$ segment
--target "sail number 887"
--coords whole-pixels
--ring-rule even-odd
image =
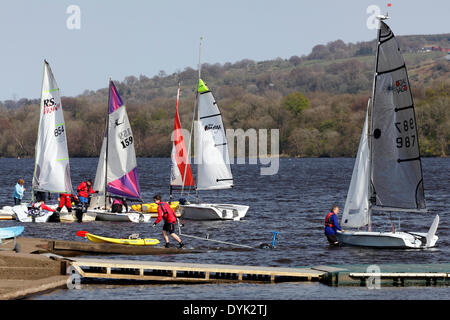
[[[403,136],[399,137],[396,138],[396,144],[397,148],[401,148],[405,147],[407,148],[415,146],[415,142],[416,138],[414,129],[415,129],[414,119],[410,118],[409,120],[405,120],[401,122],[395,122],[395,126],[398,131],[398,132],[403,134]],[[408,135],[408,131],[415,134],[409,135]]]

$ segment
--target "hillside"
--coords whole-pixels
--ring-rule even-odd
[[[290,156],[355,156],[365,109],[372,85],[375,41],[345,44],[341,39],[324,45],[316,45],[309,55],[258,62],[246,59],[235,63],[215,64],[202,64],[202,77],[214,93],[223,114],[226,128],[245,129],[280,128],[280,152]],[[430,51],[432,47],[450,48],[450,34],[437,35],[398,36],[407,65],[417,111],[417,118],[420,128],[422,154],[430,156],[448,156],[450,152],[450,99],[450,61],[445,58],[446,52]],[[127,107],[135,138],[138,156],[169,156],[171,147],[170,140],[178,79],[182,82],[182,93],[180,111],[182,126],[189,129],[194,101],[194,90],[197,80],[197,70],[187,68],[178,74],[166,75],[164,71],[151,78],[142,75],[125,77],[124,81],[115,83]],[[107,100],[107,88],[95,91],[88,91],[77,97],[66,97],[62,100],[67,126],[69,150],[72,156],[98,156],[103,130],[105,104]],[[5,101],[1,107],[0,156],[33,156],[37,122],[38,101],[22,99],[18,101]],[[305,96],[308,103],[300,108],[292,107],[289,101],[295,101]],[[86,132],[90,134],[90,143],[85,143]]]

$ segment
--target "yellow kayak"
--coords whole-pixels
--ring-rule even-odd
[[[155,203],[144,203],[146,204],[142,204],[132,205],[132,209],[139,212],[158,213],[157,212],[158,205]],[[171,201],[173,202],[169,202],[170,207],[174,210],[176,210],[179,206],[179,201]]]
[[[142,245],[140,246],[149,245],[155,245],[160,243],[161,242],[157,239],[148,238],[144,239],[123,239],[104,237],[88,233],[87,234],[86,232],[85,237],[92,242],[99,243],[113,243],[117,244],[136,245]]]

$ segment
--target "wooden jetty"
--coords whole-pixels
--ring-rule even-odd
[[[318,281],[326,272],[307,268],[295,268],[269,267],[238,265],[210,264],[182,263],[149,261],[139,261],[108,259],[72,258],[69,263],[82,277],[89,278],[114,279],[127,280],[144,280],[168,282],[220,282],[224,281],[267,282],[300,281]]]
[[[375,280],[382,286],[410,286],[408,285],[421,286],[442,285],[446,286],[450,284],[450,263],[442,264],[404,264],[362,265],[323,266],[320,270],[327,271],[327,275],[322,278],[323,283],[333,286],[366,286]]]

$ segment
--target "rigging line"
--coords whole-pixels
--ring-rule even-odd
[[[181,228],[179,231],[179,235],[184,237],[188,237],[197,239],[202,240],[216,242],[225,244],[229,244],[230,245],[242,247],[250,249],[254,249],[253,247],[235,243],[218,240],[209,239],[201,237],[190,235],[185,234],[181,233]]]

